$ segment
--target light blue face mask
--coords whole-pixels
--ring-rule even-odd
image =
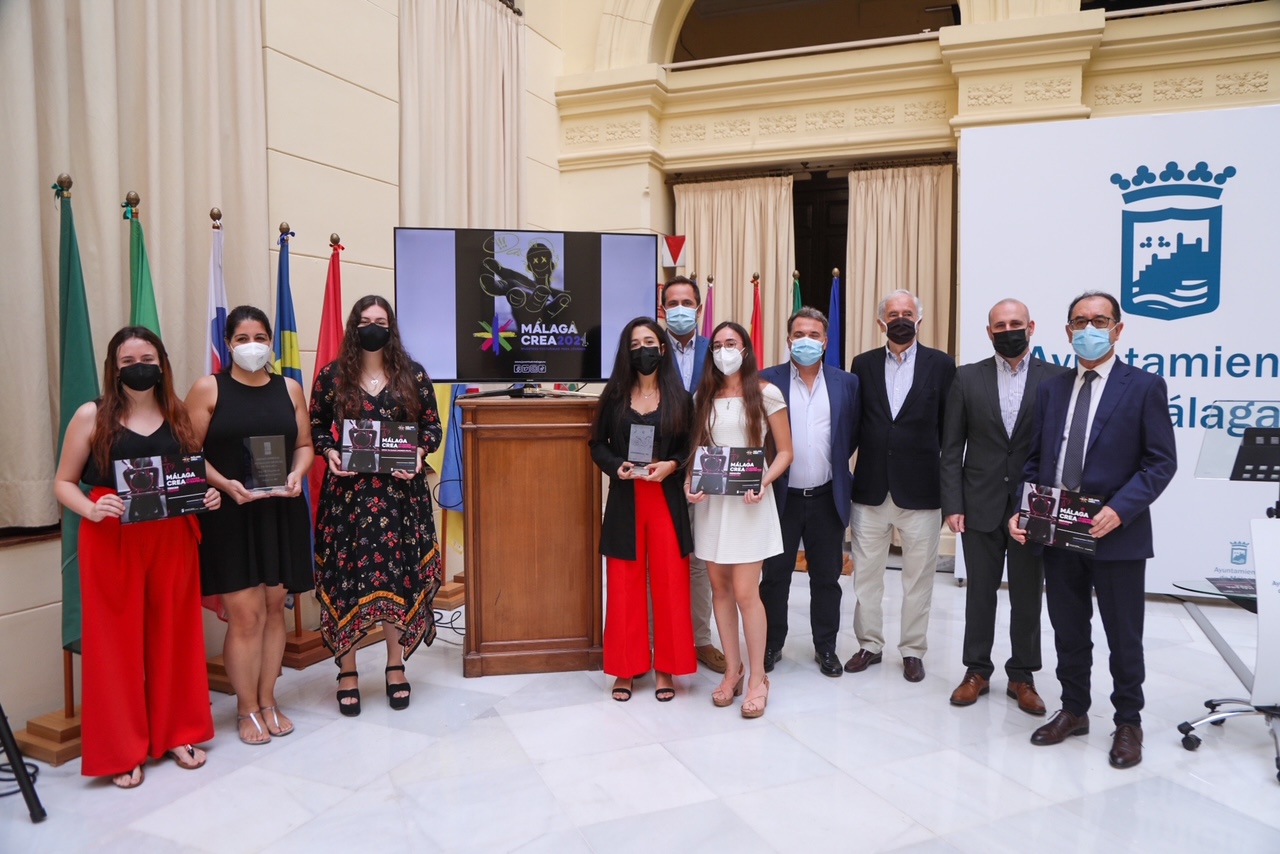
[[[1102,358],[1112,347],[1109,330],[1102,330],[1088,325],[1085,329],[1073,331],[1072,340],[1073,348],[1080,359],[1095,361]]]
[[[791,357],[800,366],[810,366],[816,363],[822,358],[824,349],[821,343],[811,338],[807,337],[791,341]]]
[[[686,335],[695,329],[697,313],[696,309],[683,306],[677,306],[666,309],[665,313],[667,328],[677,335]]]

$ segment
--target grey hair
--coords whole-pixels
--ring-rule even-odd
[[[916,321],[923,319],[923,308],[920,299],[913,293],[904,289],[899,289],[891,292],[881,299],[878,305],[877,314],[880,320],[885,320],[887,303],[895,297],[906,296],[911,297],[914,302],[916,311]]]
[[[787,331],[790,336],[795,319],[806,318],[819,321],[823,327],[823,335],[829,334],[829,322],[827,317],[819,310],[815,308],[807,306],[803,306],[789,317],[787,324]]]

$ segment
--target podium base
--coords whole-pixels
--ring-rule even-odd
[[[15,739],[24,755],[55,767],[82,755],[80,706],[76,706],[76,716],[68,718],[63,711],[51,712],[29,720],[26,729],[15,733]]]

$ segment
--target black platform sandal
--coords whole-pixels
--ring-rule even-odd
[[[386,692],[389,699],[389,705],[394,710],[405,710],[410,704],[411,686],[408,682],[392,684],[387,680],[386,685]],[[405,672],[405,665],[389,666],[385,668],[384,675],[393,671]]]
[[[361,701],[359,687],[352,689],[341,689],[337,691],[337,699],[340,711],[342,715],[350,717],[358,716],[361,712]],[[340,672],[337,677],[339,681],[344,678],[358,678],[358,672]],[[342,702],[349,699],[355,702]]]

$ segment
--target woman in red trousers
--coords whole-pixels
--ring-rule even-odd
[[[193,745],[213,738],[200,604],[199,529],[195,516],[164,517],[165,459],[198,452],[187,411],[174,392],[169,359],[160,339],[144,327],[126,327],[115,334],[107,347],[102,398],[79,407],[68,425],[55,482],[55,495],[63,506],[80,516],[79,550],[82,608],[82,775],[112,777],[116,786],[130,789],[142,783],[145,760],[172,757],[181,768],[194,769],[205,764],[205,752]],[[211,488],[204,493],[203,506],[215,510],[220,504],[219,492]],[[117,490],[117,469],[123,482],[119,490],[130,494],[128,506]],[[86,497],[81,482],[92,488]]]
[[[619,702],[630,699],[634,679],[655,668],[658,701],[674,698],[673,675],[691,674],[697,668],[690,608],[689,554],[693,546],[680,471],[688,458],[693,403],[682,384],[664,332],[652,319],[635,318],[622,331],[612,374],[599,400],[590,446],[594,462],[611,479],[601,533],[601,552],[607,559],[607,597],[604,639],[604,671],[616,677],[611,696]],[[652,594],[652,648],[649,630],[649,598],[646,587]]]

